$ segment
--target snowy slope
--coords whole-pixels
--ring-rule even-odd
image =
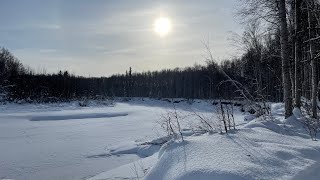
[[[217,134],[204,136],[194,137],[186,140],[186,142],[175,143],[171,145],[159,156],[159,160],[145,178],[147,180],[168,179],[166,180],[177,179],[186,180],[199,179],[204,180],[217,179],[300,179],[303,177],[307,179],[319,179],[320,159],[320,145],[318,141],[312,141],[300,131],[295,131],[300,128],[289,124],[283,125],[283,117],[278,115],[274,117],[275,119],[267,121],[263,119],[257,119],[250,122],[239,130],[226,135],[221,135]],[[277,104],[273,109],[274,114],[279,113],[282,107]],[[291,121],[297,121],[292,116]],[[292,123],[296,125],[299,123]]]
[[[166,179],[204,179],[315,179],[319,178],[320,146],[319,141],[311,141],[305,130],[295,118],[284,121],[282,104],[273,104],[273,120],[253,119],[239,111],[235,111],[235,118],[239,129],[228,134],[210,134],[194,133],[189,129],[200,123],[192,115],[181,122],[186,141],[171,141],[164,143],[168,140],[158,123],[161,114],[166,113],[173,107],[169,102],[145,99],[144,101],[136,100],[118,103],[113,107],[94,106],[81,109],[76,103],[33,105],[21,105],[11,104],[0,106],[0,178],[25,179],[88,179],[92,180],[103,179],[145,179],[149,180]],[[191,105],[185,102],[176,104],[177,111],[183,114],[197,113],[210,116],[214,111],[207,101],[197,101]],[[158,144],[165,143],[162,147]]]
[[[131,167],[136,167],[133,163],[103,173],[92,178],[90,180],[105,179],[137,179],[143,177],[147,180],[191,180],[195,179],[199,180],[224,179],[289,179],[319,179],[320,175],[320,146],[319,141],[311,141],[305,130],[297,120],[293,117],[287,121],[284,121],[283,115],[283,104],[274,104],[272,109],[273,115],[272,120],[256,119],[245,124],[236,131],[226,134],[206,134],[199,136],[192,136],[186,137],[184,142],[178,141],[171,142],[167,144],[156,154],[150,158],[139,160],[140,163],[145,164],[142,169],[146,169],[147,172],[138,172],[139,176],[135,176]],[[158,155],[158,159],[153,157]]]
[[[209,136],[192,137],[183,143],[176,143],[168,147],[160,157],[159,162],[155,165],[146,178],[151,180],[164,179],[182,179],[186,180],[191,179],[259,179],[288,179],[295,175],[300,171],[313,164],[319,159],[314,159],[315,157],[319,158],[320,151],[319,144],[307,140],[303,138],[283,135],[267,129],[255,127],[257,128],[244,128],[233,134],[225,135],[221,135],[217,134]]]

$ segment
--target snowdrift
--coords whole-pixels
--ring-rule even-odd
[[[176,142],[167,147],[162,153],[159,153],[159,159],[156,165],[150,171],[145,178],[147,180],[159,180],[163,179],[170,180],[189,180],[196,179],[200,180],[223,179],[231,179],[235,180],[250,179],[290,179],[296,177],[302,177],[302,173],[306,179],[318,179],[320,173],[318,172],[320,159],[320,147],[318,141],[312,141],[306,136],[299,131],[295,132],[296,127],[298,123],[292,123],[295,125],[284,125],[279,119],[267,120],[260,118],[251,121],[239,130],[232,133],[222,135],[218,134],[198,136],[198,137],[187,138],[185,142]],[[293,116],[290,121],[298,121]]]

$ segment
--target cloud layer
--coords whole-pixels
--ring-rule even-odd
[[[225,1],[215,0],[201,0],[197,1],[187,0],[169,0],[159,1],[139,0],[135,1],[127,0],[118,1],[114,0],[105,1],[101,0],[55,0],[49,1],[31,0],[27,2],[22,2],[14,0],[3,0],[0,9],[0,19],[3,24],[0,28],[0,45],[8,48],[24,63],[36,69],[47,69],[47,72],[56,72],[60,69],[87,76],[106,76],[116,73],[123,73],[131,65],[135,71],[154,70],[168,68],[190,66],[197,62],[204,62],[204,48],[202,42],[209,37],[215,57],[221,59],[232,56],[234,50],[228,39],[230,30],[238,33],[242,31],[233,16],[236,6],[236,0]],[[154,33],[152,26],[155,19],[160,16],[165,16],[170,18],[173,24],[172,31],[167,37],[161,38]]]

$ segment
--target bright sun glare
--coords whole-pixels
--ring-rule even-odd
[[[171,23],[169,19],[164,17],[159,17],[161,18],[157,18],[154,23],[154,30],[156,33],[162,37],[166,36],[170,31],[171,29]]]

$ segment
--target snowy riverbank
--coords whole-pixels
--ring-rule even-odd
[[[186,118],[182,123],[185,141],[171,141],[167,142],[166,135],[159,125],[160,115],[173,108],[169,102],[147,99],[143,101],[138,99],[127,102],[119,102],[114,106],[101,106],[79,107],[76,103],[25,105],[10,104],[0,106],[0,160],[0,178],[25,179],[146,179],[154,180],[161,179],[212,179],[299,179],[303,177],[310,179],[317,177],[320,159],[320,146],[319,141],[312,141],[302,126],[293,118],[285,122],[282,115],[283,109],[282,104],[272,104],[273,120],[267,121],[260,119],[255,119],[251,121],[244,121],[245,114],[236,109],[234,115],[238,129],[227,134],[209,133],[196,133],[190,129],[198,122],[192,117]],[[179,113],[188,114],[196,112],[206,115],[212,115],[212,105],[204,101],[196,101],[191,105],[184,101],[176,104]]]

